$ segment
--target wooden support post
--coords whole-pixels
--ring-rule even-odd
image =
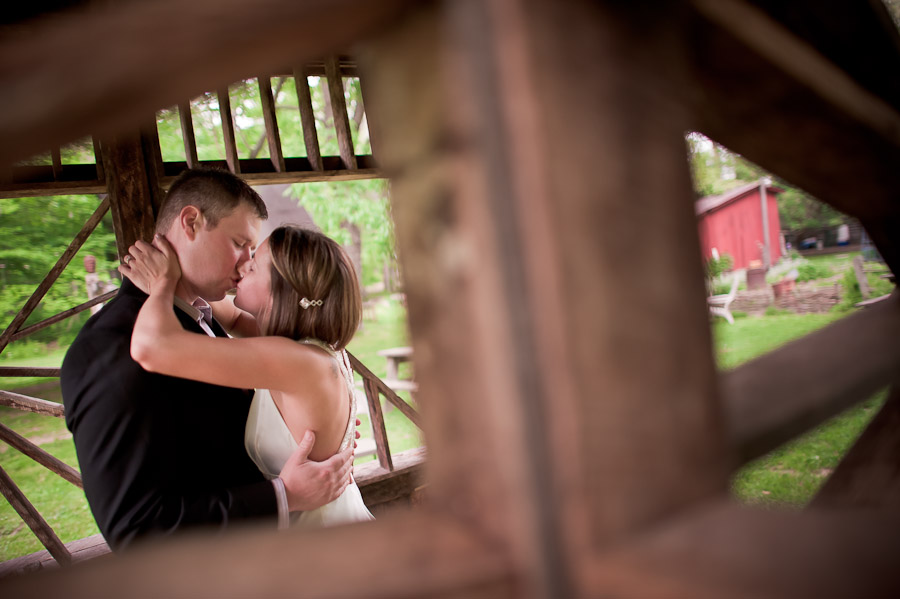
[[[67,565],[71,562],[71,557],[67,549],[46,521],[28,500],[2,467],[0,467],[0,491],[41,542],[60,564]]]
[[[106,180],[101,149],[101,145],[99,141],[96,137],[92,136],[93,153],[95,161],[97,180],[105,182]]]
[[[149,240],[153,238],[155,222],[154,204],[149,181],[145,154],[139,133],[122,135],[103,144],[104,167],[107,177],[107,184],[119,256],[124,256],[132,244],[138,239]]]
[[[330,56],[325,59],[325,70],[327,85],[331,106],[334,127],[338,142],[340,155],[345,169],[354,170],[358,167],[354,150],[349,122],[342,78],[337,57]]]
[[[234,174],[241,174],[240,164],[235,141],[235,133],[229,91],[227,86],[217,91],[217,95],[225,149],[225,157],[230,171]]]
[[[316,126],[316,122],[312,107],[307,71],[304,67],[296,67],[293,71],[301,121],[303,137],[308,159],[312,170],[321,171],[323,167]]]
[[[51,150],[51,159],[53,176],[54,180],[59,181],[61,180],[63,167],[62,166],[60,148],[55,145]]]
[[[195,168],[199,163],[191,110],[191,104],[189,101],[178,104],[179,117],[183,139],[183,143],[185,154],[187,164],[189,168]]]
[[[380,466],[386,470],[391,471],[393,467],[387,435],[377,387],[371,379],[364,379],[364,386],[365,392],[369,408],[369,416],[371,420],[374,435],[376,443],[376,453]]]
[[[863,265],[863,259],[861,255],[856,255],[852,261],[852,265],[859,288],[863,299],[867,299],[870,294],[870,290],[867,277]]]
[[[275,102],[272,91],[270,78],[267,76],[258,76],[258,84],[261,101],[266,133],[266,138],[268,145],[270,155],[270,159],[276,172],[285,172],[285,164],[277,121]]]

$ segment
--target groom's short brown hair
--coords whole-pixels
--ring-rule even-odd
[[[243,202],[250,206],[261,220],[268,219],[267,208],[258,193],[241,178],[225,170],[210,168],[195,168],[183,171],[171,185],[157,217],[156,231],[161,233],[168,231],[175,219],[184,207],[190,205],[197,207],[204,216],[210,229],[215,227],[222,218],[231,214],[238,205]]]

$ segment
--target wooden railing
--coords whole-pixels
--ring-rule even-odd
[[[421,429],[419,414],[354,356],[348,352],[352,368],[362,377],[374,433],[377,462],[355,468],[355,477],[369,508],[401,499],[416,499],[418,476],[424,456],[424,449],[411,450],[392,456],[386,431],[380,397],[382,396]],[[7,500],[44,546],[57,564],[67,565],[73,562],[72,553],[8,474],[0,466],[0,491]],[[26,456],[78,487],[83,488],[81,476],[79,472],[0,422],[0,439]],[[61,404],[0,389],[0,405],[26,411],[60,418],[64,418],[64,408]],[[0,377],[60,377],[60,368],[0,367]],[[90,556],[97,554],[97,546],[104,544],[98,539],[91,546]],[[47,560],[36,555],[30,566]],[[11,573],[0,570],[0,576]]]

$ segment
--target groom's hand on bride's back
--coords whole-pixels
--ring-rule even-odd
[[[290,511],[307,511],[315,509],[333,501],[339,496],[350,482],[353,459],[353,449],[349,448],[322,462],[309,461],[308,457],[315,441],[314,433],[307,431],[297,448],[285,464],[279,476],[284,483]]]

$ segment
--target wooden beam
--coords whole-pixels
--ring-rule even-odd
[[[2,423],[0,423],[0,439],[41,465],[80,488],[83,488],[82,478],[77,470],[44,450]]]
[[[53,175],[55,180],[59,180],[63,177],[62,167],[61,156],[59,147],[55,147],[51,149],[51,157],[52,169]]]
[[[340,596],[405,598],[420,597],[464,598],[517,597],[509,562],[476,532],[451,519],[422,511],[385,516],[374,522],[315,531],[290,530],[280,533],[252,528],[217,536],[197,534],[183,537],[179,541],[150,544],[137,551],[120,555],[104,563],[85,563],[76,568],[46,572],[40,576],[11,578],[3,581],[5,597],[105,596],[113,589],[127,588],[130,598],[171,596],[174,590],[180,596],[260,596],[279,597],[295,595],[301,583],[303,596],[312,599]],[[334,556],[346,556],[352,547],[352,563]]]
[[[260,75],[257,78],[265,126],[265,133],[270,155],[270,159],[277,173],[285,171],[285,164],[277,122],[275,102],[272,91],[270,78],[266,75]]]
[[[187,164],[191,168],[195,168],[199,162],[197,152],[190,102],[179,102],[178,107],[180,125],[182,133],[184,150]]]
[[[366,398],[369,408],[369,414],[376,443],[376,453],[380,467],[389,471],[393,470],[393,467],[387,434],[379,397],[378,390],[372,379],[364,379],[364,387]]]
[[[248,76],[257,69],[267,69],[289,56],[296,64],[350,45],[361,37],[392,21],[413,2],[402,0],[371,2],[363,0],[337,0],[323,4],[314,0],[261,0],[250,5],[240,0],[199,0],[187,6],[179,0],[163,0],[149,4],[110,4],[88,11],[70,11],[33,23],[26,35],[9,35],[0,42],[0,89],[9,90],[0,100],[0,164],[7,164],[93,132],[102,138],[136,128],[148,113]],[[99,52],[84,39],[103,39],[105,51]],[[163,34],[167,43],[159,43]]]
[[[303,136],[308,160],[312,169],[316,171],[322,171],[323,167],[316,125],[316,121],[312,106],[308,78],[309,74],[305,67],[296,67],[293,71],[300,115]]]
[[[325,68],[327,84],[335,132],[337,137],[340,154],[344,167],[349,170],[357,169],[355,153],[353,145],[342,78],[336,57],[331,56],[325,59]]]
[[[109,207],[108,199],[104,199],[87,221],[28,300],[0,336],[0,353],[11,340],[13,335],[18,332],[22,325],[39,304],[41,300],[102,219]]]
[[[107,184],[119,257],[127,254],[129,248],[137,239],[150,240],[154,233],[155,217],[145,156],[140,133],[118,136],[118,138],[103,143],[104,168],[107,175]]]
[[[31,397],[8,391],[0,390],[0,405],[30,412],[64,418],[64,406],[60,403],[48,401],[43,399]],[[0,371],[0,376],[39,376],[58,377],[60,373],[60,368],[20,368],[16,369],[3,367]],[[9,372],[17,369],[20,373]]]
[[[724,403],[726,428],[735,468],[766,453],[854,404],[867,398],[893,381],[900,365],[900,297],[894,297],[877,305],[847,317],[722,375],[720,381]]]
[[[106,179],[103,164],[101,145],[97,137],[91,135],[93,151],[95,161],[96,175],[97,180],[105,183]],[[104,192],[105,190],[105,184],[104,186]]]
[[[53,324],[57,323],[94,306],[105,302],[114,297],[118,293],[117,289],[91,299],[77,306],[34,324],[21,329],[12,336],[11,340],[15,341],[26,337]]]
[[[233,174],[240,174],[240,164],[235,139],[235,133],[229,91],[227,86],[217,91],[217,95],[225,149],[225,156],[228,168]]]
[[[423,485],[423,471],[425,459],[425,451],[423,447],[398,453],[392,456],[393,470],[385,469],[376,461],[354,467],[354,477],[359,487],[366,504],[371,510],[383,504],[393,502],[402,498],[409,499],[416,489]]]
[[[422,425],[421,418],[417,411],[399,397],[394,390],[390,388],[387,384],[373,373],[359,360],[352,353],[348,352],[352,368],[366,380],[371,380],[377,392],[382,394],[387,400],[399,410],[414,424],[421,429]]]
[[[19,575],[24,575],[45,569],[58,569],[59,565],[48,551],[44,550],[0,563],[0,579],[8,576]],[[110,549],[100,533],[86,538],[66,543],[65,546],[71,555],[72,563],[75,563],[109,554]]]
[[[900,554],[900,541],[895,533],[900,522],[895,512],[869,511],[810,510],[805,512],[766,510],[753,511],[723,502],[700,505],[697,509],[608,551],[579,559],[580,570],[586,581],[585,596],[604,597],[626,596],[713,599],[724,597],[764,597],[771,598],[814,597],[825,599],[852,597],[893,597],[900,593],[900,580],[894,567]]]
[[[900,393],[895,385],[888,399],[863,433],[843,458],[837,468],[828,478],[811,503],[812,508],[888,509],[896,512],[900,504],[900,469],[897,464],[900,453]]]
[[[65,546],[40,514],[28,500],[4,469],[0,466],[0,491],[23,520],[56,560],[59,564],[68,565],[71,561],[71,557]]]

